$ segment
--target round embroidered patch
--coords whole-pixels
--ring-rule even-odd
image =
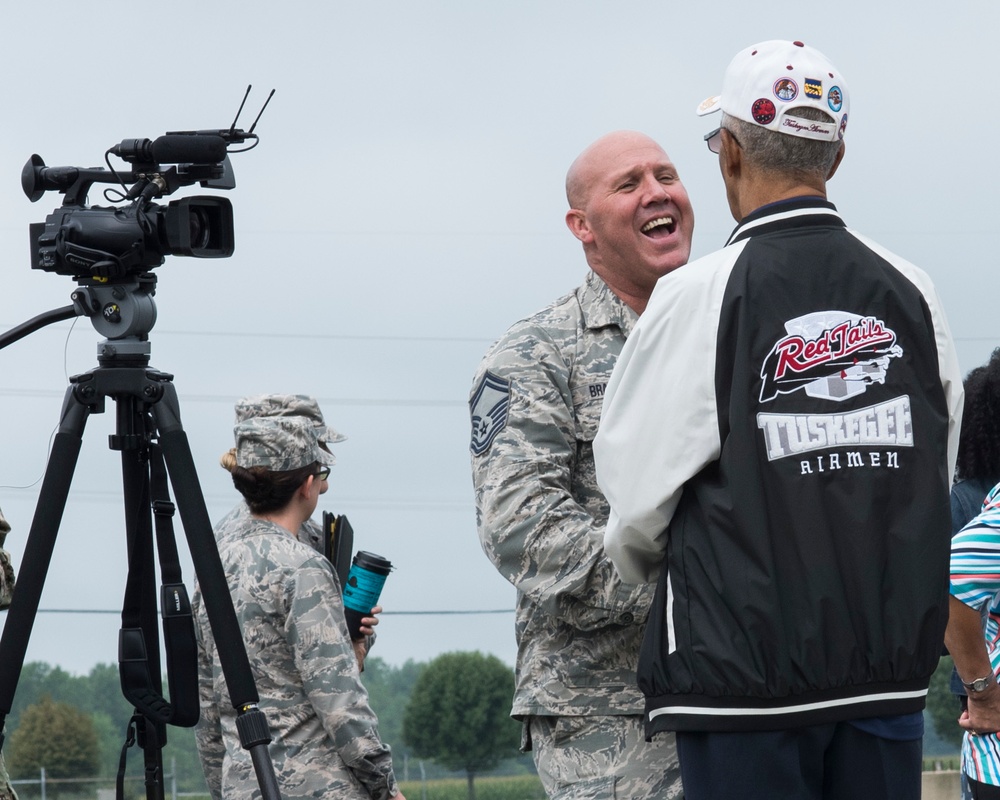
[[[787,77],[778,79],[773,86],[773,92],[778,99],[784,102],[791,102],[798,96],[798,86],[794,81]]]
[[[769,98],[761,98],[753,103],[751,110],[752,119],[761,125],[767,125],[775,119],[776,113],[776,109],[774,104]]]
[[[843,99],[842,92],[839,86],[832,86],[829,91],[827,96],[829,108],[835,113],[840,111],[843,105]]]

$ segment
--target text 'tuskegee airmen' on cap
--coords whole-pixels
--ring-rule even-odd
[[[697,112],[700,117],[722,109],[729,116],[779,132],[817,140],[832,141],[843,138],[848,118],[849,100],[845,79],[828,59],[819,51],[800,42],[770,40],[748,47],[735,56],[726,70],[721,94],[707,99],[698,106]],[[832,123],[803,118],[794,113],[801,108],[812,108],[821,110],[834,119]]]

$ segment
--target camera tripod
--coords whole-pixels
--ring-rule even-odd
[[[147,800],[163,800],[162,748],[166,741],[166,724],[192,726],[198,719],[196,656],[190,610],[182,583],[171,585],[159,517],[174,510],[166,498],[155,496],[159,477],[166,492],[165,464],[173,489],[233,708],[242,747],[249,751],[264,800],[281,798],[267,746],[271,739],[264,713],[258,707],[259,698],[188,442],[181,425],[178,399],[171,375],[149,368],[150,346],[147,335],[156,317],[152,297],[155,276],[148,273],[123,284],[81,287],[73,295],[74,305],[45,313],[0,336],[0,349],[47,324],[86,313],[100,333],[114,337],[98,343],[98,367],[71,378],[44,476],[0,645],[0,730],[9,714],[81,446],[86,422],[91,413],[103,413],[107,397],[116,403],[116,433],[110,437],[110,448],[121,451],[129,572],[118,657],[124,695],[137,707],[133,723],[144,755]],[[168,703],[161,697],[160,661],[151,510],[157,512],[157,535],[164,587],[161,601],[172,702]],[[136,686],[136,670],[146,677],[147,686]],[[168,636],[169,625],[180,625],[180,636]],[[171,654],[171,638],[180,642]],[[175,685],[174,672],[182,672]]]

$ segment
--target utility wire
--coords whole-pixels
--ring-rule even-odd
[[[427,610],[405,611],[385,611],[380,613],[378,617],[387,616],[419,616],[468,615],[488,615],[513,613],[513,608],[506,609],[478,610]],[[61,614],[122,614],[122,609],[56,609],[38,609],[36,613]]]

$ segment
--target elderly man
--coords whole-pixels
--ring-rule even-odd
[[[949,489],[957,451],[963,381],[937,293],[924,272],[847,228],[825,191],[843,157],[849,98],[844,76],[823,55],[799,42],[767,41],[738,53],[726,72],[721,95],[703,103],[699,113],[723,112],[719,129],[705,137],[719,162],[736,228],[725,248],[661,279],[622,353],[607,391],[595,452],[598,478],[611,506],[605,547],[624,581],[658,581],[639,666],[639,683],[646,697],[647,734],[675,731],[686,798],[919,798],[922,716],[929,678],[939,659],[948,609]]]
[[[616,132],[597,140],[577,158],[567,174],[568,228],[581,241],[590,271],[583,285],[533,316],[512,326],[487,353],[475,378],[470,403],[472,419],[472,465],[479,533],[483,549],[502,575],[518,589],[515,632],[518,648],[513,716],[523,722],[522,748],[532,752],[547,795],[560,798],[673,797],[681,796],[674,741],[645,742],[642,731],[642,701],[635,675],[641,636],[652,597],[651,587],[621,582],[602,550],[602,535],[608,508],[596,485],[591,445],[600,415],[604,389],[618,355],[658,278],[687,262],[694,221],[689,199],[675,167],[661,147],[642,133]]]

